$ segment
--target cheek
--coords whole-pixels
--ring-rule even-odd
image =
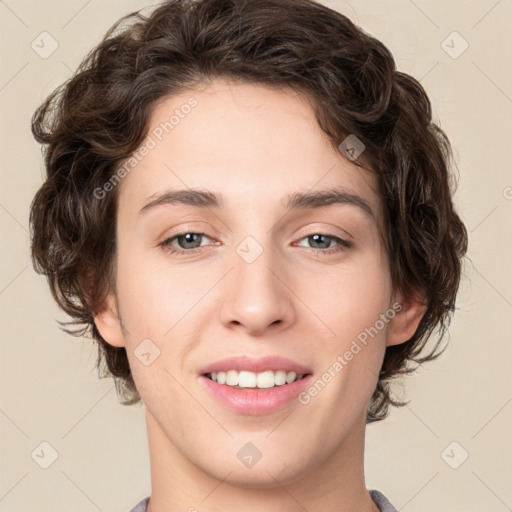
[[[208,318],[212,318],[215,313],[212,309],[215,305],[204,295],[218,279],[210,273],[200,273],[197,267],[178,265],[151,265],[141,257],[137,257],[133,252],[129,259],[120,257],[118,267],[118,285],[119,305],[125,327],[127,331],[126,344],[130,365],[138,389],[146,404],[154,395],[162,397],[171,389],[179,394],[179,388],[170,376],[168,372],[174,375],[184,372],[183,363],[189,359],[188,354],[196,349],[201,337],[201,330]],[[150,364],[146,366],[139,358],[145,353],[149,353]]]
[[[322,370],[316,388],[322,390],[315,406],[327,416],[331,416],[336,424],[345,420],[347,414],[351,417],[359,414],[374,390],[385,351],[385,342],[388,323],[381,320],[381,315],[386,313],[389,307],[390,277],[378,254],[369,252],[361,253],[354,264],[329,268],[329,272],[319,272],[313,281],[315,286],[310,285],[303,290],[304,301],[323,322],[315,321],[315,325],[321,326],[322,332],[319,341],[323,344],[318,356]],[[344,410],[338,410],[332,405],[344,403]],[[311,389],[312,394],[316,396],[317,390]]]
[[[389,306],[389,298],[391,290],[388,270],[383,265],[377,254],[369,252],[362,253],[353,260],[353,264],[339,265],[315,273],[314,277],[300,283],[300,295],[304,301],[322,321],[327,333],[327,340],[330,336],[337,344],[343,345],[355,338],[366,329],[374,325]]]
[[[118,268],[118,289],[119,295],[122,299],[121,309],[129,324],[127,327],[131,334],[147,337],[152,336],[163,341],[172,334],[173,330],[183,330],[191,321],[191,317],[186,315],[193,311],[195,317],[199,311],[194,307],[213,282],[211,276],[202,275],[198,266],[173,265],[164,263],[148,264],[150,258],[135,254],[129,258],[120,257]]]

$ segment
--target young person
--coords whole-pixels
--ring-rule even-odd
[[[389,405],[404,405],[392,399],[390,385],[395,376],[414,371],[413,365],[436,358],[454,308],[467,242],[467,232],[453,206],[452,148],[444,132],[432,121],[429,98],[417,80],[396,70],[391,52],[341,14],[310,0],[179,0],[163,2],[148,17],[136,12],[118,21],[86,59],[72,79],[53,92],[34,114],[31,130],[45,149],[46,179],[32,202],[30,219],[33,263],[37,271],[47,275],[54,299],[78,327],[65,330],[80,336],[90,332],[98,347],[98,368],[114,378],[121,403],[145,405],[151,464],[152,493],[132,511],[278,511],[388,512],[396,510],[380,491],[366,489],[363,466],[365,425],[385,419]],[[432,351],[424,345],[437,328],[440,334]]]

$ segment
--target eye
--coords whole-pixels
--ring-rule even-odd
[[[314,245],[320,245],[320,247],[311,247],[314,249],[320,254],[331,254],[341,252],[346,250],[352,247],[353,243],[347,240],[337,237],[337,236],[319,233],[315,233],[307,236],[301,240],[306,240]],[[331,242],[336,242],[334,243],[338,245],[331,246]]]
[[[204,233],[196,232],[183,232],[177,234],[172,237],[168,238],[159,244],[166,251],[172,254],[181,255],[190,254],[194,254],[204,246],[200,245],[204,238],[213,240]],[[319,233],[315,233],[305,237],[300,240],[306,240],[314,245],[318,245],[321,247],[309,247],[315,252],[319,254],[326,255],[342,252],[352,247],[353,243],[337,236]],[[172,243],[178,243],[178,247]],[[330,244],[334,242],[334,246]]]
[[[205,233],[191,232],[185,232],[176,234],[172,237],[165,240],[160,244],[166,251],[175,254],[193,254],[201,247],[200,243],[203,239],[203,237],[209,238]],[[182,247],[177,247],[171,244],[175,241]]]

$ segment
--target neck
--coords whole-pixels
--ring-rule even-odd
[[[363,463],[364,459],[365,415],[360,417],[338,448],[329,458],[314,462],[292,480],[283,481],[268,473],[268,483],[251,487],[251,482],[231,481],[229,468],[222,467],[216,475],[209,474],[184,456],[169,439],[156,420],[146,408],[146,419],[148,434],[151,471],[152,491],[147,512],[172,512],[180,510],[190,512],[211,512],[221,510],[243,510],[247,512],[336,512],[380,512],[365,487]]]

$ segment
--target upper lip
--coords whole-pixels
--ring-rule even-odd
[[[303,375],[311,373],[311,369],[285,357],[277,356],[253,357],[245,356],[236,356],[216,361],[202,368],[198,373],[205,374],[215,372],[231,370],[244,371],[250,371],[256,373],[262,372],[266,370],[283,370],[289,372],[294,372],[298,375]]]

